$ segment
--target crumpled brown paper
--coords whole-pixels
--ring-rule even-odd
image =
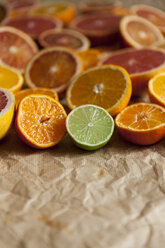
[[[116,130],[110,142],[103,148],[94,152],[87,152],[75,147],[67,134],[60,144],[50,149],[39,151],[31,148],[22,143],[15,133],[13,127],[5,139],[0,142],[0,244],[0,248],[97,248],[156,248],[154,247],[164,248],[165,244],[165,238],[164,234],[165,222],[165,139],[154,146],[141,147],[130,144],[121,139]]]

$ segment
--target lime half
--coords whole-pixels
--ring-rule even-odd
[[[114,129],[114,121],[113,119],[107,111],[100,107],[93,105],[83,105],[71,111],[67,118],[66,123],[66,127],[69,134],[75,144],[79,147],[86,150],[95,150],[102,147],[103,146],[109,141],[113,133]]]

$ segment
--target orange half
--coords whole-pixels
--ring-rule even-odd
[[[162,107],[155,104],[147,103],[137,103],[139,104],[134,104],[129,106],[126,108],[116,117],[115,121],[119,132],[124,139],[135,144],[142,145],[150,145],[155,143],[162,139],[165,135],[165,109]]]
[[[24,142],[30,146],[35,148],[42,149],[50,147],[55,145],[61,140],[64,135],[66,130],[65,123],[67,115],[64,109],[60,103],[52,98],[48,96],[42,95],[31,95],[24,98],[21,102],[18,108],[15,123],[16,131],[18,135]]]
[[[79,73],[82,72],[83,68],[83,63],[79,55],[73,49],[64,47],[51,47],[53,48],[48,48],[41,51],[34,56],[29,63],[26,68],[25,75],[25,80],[27,84],[30,88],[36,88],[40,87],[49,88],[53,89],[59,92],[65,91],[73,77]]]
[[[121,67],[112,65],[103,65],[105,66],[100,66],[89,69],[75,77],[72,81],[70,85],[67,90],[66,98],[67,104],[70,109],[73,109],[79,106],[86,104],[92,104],[97,105],[105,109],[113,116],[119,113],[122,109],[126,107],[131,97],[132,87],[130,78],[126,70]]]

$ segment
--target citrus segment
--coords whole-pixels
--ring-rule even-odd
[[[161,11],[161,10],[154,7],[142,4],[138,4],[140,5],[134,5],[131,7],[131,11],[132,13],[142,17],[148,20],[157,26],[161,32],[165,34],[165,15],[164,11]]]
[[[148,81],[151,78],[156,74],[157,74],[162,71],[165,71],[165,52],[161,51],[162,50],[150,49],[125,49],[122,51],[112,53],[106,58],[99,63],[103,65],[107,64],[111,64],[118,65],[126,69],[128,72],[131,78],[133,90],[133,94],[135,95],[139,93],[142,90],[147,87]]]
[[[164,107],[165,107],[165,73],[162,73],[157,75],[151,79],[150,80],[148,86],[149,94],[151,102],[156,103]]]
[[[137,103],[139,104],[134,104],[129,106],[122,111],[115,119],[116,125],[122,137],[128,141],[139,145],[150,145],[155,143],[162,139],[165,135],[165,109],[157,105],[148,103]]]
[[[84,67],[85,70],[90,68],[96,66],[100,60],[101,56],[101,52],[99,50],[95,49],[87,49],[89,50],[79,52],[79,54],[82,59]]]
[[[13,95],[9,90],[0,88],[0,139],[2,139],[7,133],[9,129],[10,128],[14,113],[14,108],[15,100]]]
[[[70,24],[71,28],[72,28],[82,33],[87,36],[90,40],[92,45],[94,46],[105,45],[109,44],[108,45],[116,39],[119,32],[119,25],[121,17],[116,15],[106,14],[103,13],[101,14],[83,15],[74,19],[72,23]]]
[[[102,147],[103,146],[109,141],[113,133],[114,129],[114,122],[112,117],[104,109],[94,105],[83,105],[71,111],[67,118],[66,123],[67,130],[70,136],[73,140],[76,145],[81,148],[87,150],[95,150]]]
[[[5,22],[5,25],[8,26],[14,27],[21,30],[32,37],[33,38],[38,38],[39,34],[49,29],[58,29],[62,28],[62,22],[59,20],[54,18],[54,19],[48,17],[36,16],[20,16],[16,17],[13,17],[9,19],[9,20]]]
[[[59,46],[63,46],[72,48],[78,51],[82,51],[86,50],[90,47],[90,43],[88,39],[82,34],[76,31],[68,29],[64,29],[66,30],[48,30],[44,32],[40,35],[39,40],[40,45],[44,47]]]
[[[71,3],[67,2],[58,2],[54,3],[44,4],[40,6],[38,6],[31,11],[32,14],[47,15],[45,16],[55,17],[59,18],[65,25],[69,24],[71,22],[75,15],[75,5]]]
[[[25,80],[27,84],[30,88],[35,88],[39,87],[50,88],[54,89],[58,92],[61,92],[65,90],[73,77],[79,73],[83,70],[83,65],[81,59],[75,51],[70,48],[58,47],[51,47],[53,48],[48,48],[42,51],[35,55],[29,63],[26,69],[25,74]]]
[[[12,92],[16,92],[20,90],[22,87],[24,80],[23,76],[18,71],[6,66],[0,65],[0,88],[5,88],[11,90]]]
[[[160,44],[164,41],[164,38],[162,34],[158,28],[153,24],[147,20],[141,17],[137,16],[129,15],[131,16],[126,16],[122,18],[120,25],[120,31],[123,38],[126,43],[130,46],[135,48],[139,48],[156,46]]]
[[[24,98],[21,102],[18,108],[17,113],[15,125],[16,127],[16,131],[20,138],[27,144],[33,147],[42,149],[47,148],[53,146],[59,142],[62,138],[65,133],[65,123],[67,115],[61,104],[59,102],[48,96],[42,95],[31,95]]]
[[[27,35],[23,32],[19,30],[12,27],[0,27],[0,59],[3,63],[12,67],[19,70],[20,72],[24,72],[24,70],[28,62],[31,58],[38,50],[36,45],[34,41]]]
[[[116,66],[110,65],[105,66],[100,66],[89,69],[82,73],[72,80],[70,85],[67,90],[66,101],[67,99],[67,104],[70,109],[73,109],[81,105],[88,104],[92,104],[97,105],[105,109],[113,116],[119,113],[123,108],[127,106],[131,96],[131,90],[132,90],[130,78],[127,72],[123,68]]]
[[[50,96],[51,97],[58,101],[59,99],[58,100],[58,95],[56,91],[51,89],[45,88],[38,88],[34,89],[25,89],[20,91],[15,94],[15,105],[17,110],[19,104],[24,97],[25,99],[25,97],[33,94],[33,95],[37,94],[38,96],[38,94]]]

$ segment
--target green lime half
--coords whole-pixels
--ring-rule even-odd
[[[100,107],[93,105],[83,105],[71,111],[67,118],[66,123],[66,127],[69,134],[75,144],[79,147],[86,150],[95,150],[102,147],[103,146],[109,141],[113,133],[114,129],[114,121],[107,111]]]

